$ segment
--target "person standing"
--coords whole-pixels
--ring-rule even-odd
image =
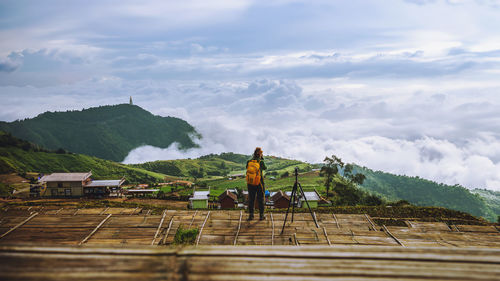
[[[254,210],[256,196],[258,204],[260,215],[260,220],[265,220],[264,209],[264,185],[263,170],[267,170],[263,157],[263,152],[261,148],[257,147],[254,152],[252,159],[248,160],[246,165],[247,171],[246,176],[248,193],[249,195],[249,216],[247,220],[253,220],[254,216]]]

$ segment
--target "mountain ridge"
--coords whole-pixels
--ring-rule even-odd
[[[175,117],[163,117],[154,115],[138,106],[129,104],[120,104],[118,105],[109,105],[85,109],[62,112],[44,112],[33,118],[8,122],[0,121],[0,130],[11,133],[15,137],[32,142],[48,149],[54,150],[62,148],[76,153],[80,153],[118,162],[122,162],[131,150],[143,145],[150,145],[162,148],[166,148],[176,141],[182,150],[199,146],[192,139],[202,137],[190,124],[183,120]]]

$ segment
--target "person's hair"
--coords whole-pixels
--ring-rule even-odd
[[[258,146],[255,150],[253,155],[255,158],[262,157],[263,152],[261,148],[259,147]]]

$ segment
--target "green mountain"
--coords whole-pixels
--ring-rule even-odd
[[[34,172],[41,173],[64,172],[81,172],[92,171],[94,179],[118,179],[125,176],[128,183],[139,183],[163,181],[165,175],[122,164],[85,155],[69,153],[62,150],[56,152],[47,150],[26,141],[18,139],[7,133],[0,131],[0,174],[13,173]]]
[[[190,124],[178,118],[156,116],[138,106],[126,104],[119,105],[107,106],[85,109],[81,111],[53,112],[45,112],[32,119],[20,120],[8,123],[0,121],[0,130],[8,132],[17,137],[37,144],[43,147],[54,150],[61,148],[74,152],[95,156],[101,158],[121,162],[131,150],[142,145],[150,145],[165,148],[175,142],[179,143],[181,149],[191,148],[197,146],[189,136],[200,136]]]

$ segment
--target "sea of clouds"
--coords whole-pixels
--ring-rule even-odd
[[[473,85],[468,88],[461,84],[458,90],[453,89],[458,82],[450,81],[442,85],[425,85],[418,81],[418,92],[412,87],[397,85],[364,84],[358,81],[335,79],[327,81],[303,81],[262,79],[246,82],[231,83],[225,82],[178,82],[127,81],[114,77],[107,77],[80,82],[63,87],[23,88],[24,97],[13,94],[4,94],[5,110],[1,113],[4,120],[20,116],[31,117],[46,110],[59,110],[78,109],[105,104],[128,103],[128,96],[122,93],[133,93],[134,103],[158,115],[179,117],[191,123],[203,137],[197,141],[201,148],[180,151],[176,144],[164,149],[145,145],[132,150],[123,163],[139,163],[148,161],[187,158],[193,158],[211,153],[231,152],[250,154],[256,146],[261,146],[266,154],[319,163],[327,156],[334,154],[345,160],[373,169],[399,174],[418,176],[449,184],[460,184],[470,188],[484,188],[500,190],[500,105],[495,89]],[[4,91],[18,92],[18,87],[4,87]],[[30,103],[23,102],[28,98]]]
[[[123,163],[136,163],[155,160],[195,157],[211,153],[230,152],[250,154],[256,146],[263,147],[264,153],[316,163],[333,154],[345,161],[388,172],[422,177],[450,184],[460,184],[470,188],[500,189],[500,39],[498,28],[500,21],[498,0],[286,1],[208,1],[192,0],[180,2],[149,0],[140,5],[128,0],[118,6],[110,1],[75,1],[72,5],[35,1],[28,5],[14,1],[2,3],[5,19],[0,25],[0,90],[0,120],[9,121],[31,117],[48,110],[61,111],[128,102],[129,96],[133,96],[134,103],[157,115],[179,117],[191,123],[203,137],[197,141],[201,148],[181,151],[176,144],[164,149],[144,145],[131,151]]]

